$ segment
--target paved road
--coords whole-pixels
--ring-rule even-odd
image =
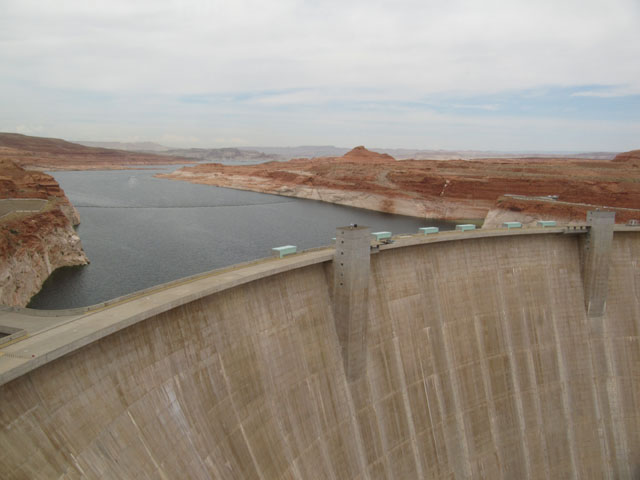
[[[4,216],[14,212],[39,212],[43,208],[47,201],[43,199],[0,199],[0,218],[4,217]]]

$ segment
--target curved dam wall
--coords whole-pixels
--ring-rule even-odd
[[[154,313],[154,295],[82,314],[32,337],[52,340],[62,328],[71,336],[95,323],[112,321],[128,308],[133,320],[68,353],[61,350],[35,368],[26,368],[0,388],[0,477],[9,479],[94,478],[294,479],[611,478],[636,478],[640,473],[640,232],[615,232],[612,242],[606,313],[598,318],[587,315],[581,267],[584,235],[547,234],[475,237],[470,233],[466,239],[384,249],[370,258],[365,372],[352,380],[345,372],[334,316],[333,262],[323,253],[305,265],[279,271],[191,300],[189,285],[176,286],[158,293],[184,299],[180,305]],[[30,353],[28,339],[5,348],[0,362],[20,361]]]

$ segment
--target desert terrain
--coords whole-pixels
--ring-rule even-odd
[[[616,210],[618,224],[640,218],[640,150],[617,155],[613,160],[574,158],[494,158],[467,160],[397,160],[390,155],[373,152],[360,145],[342,156],[272,162],[250,166],[230,166],[210,164],[185,167],[173,173],[158,175],[163,178],[312,199],[411,216],[454,220],[469,219],[484,219],[491,212],[489,225],[494,226],[492,221],[523,220],[528,224],[542,217],[563,221],[583,221],[586,210],[599,208]]]
[[[483,222],[486,228],[499,227],[504,221],[519,221],[528,225],[540,219],[551,219],[567,223],[583,223],[587,211],[600,208],[616,211],[616,222],[623,223],[640,219],[640,150],[620,154],[611,160],[580,158],[549,158],[545,157],[430,160],[398,160],[389,154],[374,152],[360,146],[341,156],[303,158],[250,165],[233,166],[214,163],[190,166],[159,177],[232,188],[311,199],[415,217]],[[51,272],[60,266],[81,265],[88,262],[73,226],[79,223],[79,216],[55,180],[38,170],[70,170],[143,168],[150,165],[185,163],[209,159],[212,151],[192,149],[182,157],[84,146],[61,140],[0,133],[0,256],[3,261],[0,273],[0,303],[25,306]],[[218,149],[229,158],[245,154],[234,149]],[[254,156],[258,162],[273,153]]]
[[[189,159],[167,155],[159,155],[85,146],[59,139],[36,137],[12,133],[0,133],[0,160],[10,160],[25,168],[47,170],[66,170],[117,169],[143,167],[150,165],[175,164],[194,163]]]

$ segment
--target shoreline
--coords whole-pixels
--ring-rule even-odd
[[[53,177],[44,173],[25,169],[10,161],[3,161],[1,165],[4,176],[0,195],[6,208],[0,220],[0,304],[10,306],[26,306],[34,295],[40,291],[46,279],[57,269],[64,266],[77,266],[90,263],[83,249],[81,241],[74,227],[80,223],[79,215]]]
[[[423,218],[456,221],[472,218],[512,221],[524,219],[528,222],[545,219],[568,223],[584,221],[587,209],[604,209],[616,211],[618,224],[640,219],[640,210],[635,208],[640,202],[640,188],[637,180],[639,171],[634,152],[620,155],[611,161],[582,161],[566,158],[555,158],[529,163],[525,160],[507,159],[485,159],[477,161],[396,160],[388,155],[370,151],[363,147],[357,147],[341,157],[326,157],[251,165],[235,166],[215,163],[184,167],[169,173],[156,174],[156,178],[186,181],[192,183],[316,200],[381,212]]]
[[[254,178],[234,176],[197,177],[181,170],[165,174],[156,174],[154,178],[159,178],[247,191],[320,201],[327,203],[365,209],[385,213],[452,222],[470,219],[475,223],[483,221],[492,206],[486,202],[470,202],[476,205],[465,205],[450,201],[437,201],[406,196],[390,196],[354,190],[343,190],[324,188],[317,188],[300,185],[271,185]]]

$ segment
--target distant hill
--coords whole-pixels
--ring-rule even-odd
[[[113,149],[129,151],[146,152],[165,152],[172,148],[152,142],[118,142],[114,141],[112,142],[90,141],[75,141],[74,143],[81,145],[92,147]]]
[[[82,141],[76,143],[86,146],[113,149],[143,153],[149,153],[187,158],[201,162],[233,162],[262,163],[268,161],[284,160],[288,158],[278,154],[268,153],[258,149],[248,149],[244,150],[237,148],[230,147],[224,148],[177,148],[165,146],[154,142],[111,142],[89,141]]]
[[[628,165],[633,165],[640,166],[640,148],[639,150],[635,150],[627,152],[622,153],[616,156],[613,162],[624,162],[630,164]]]
[[[182,157],[204,162],[216,162],[221,163],[230,162],[263,163],[269,161],[273,161],[284,160],[284,157],[280,155],[251,150],[243,150],[236,148],[216,148],[212,149],[198,148],[192,148],[188,149],[171,149],[161,153],[163,155],[170,155]]]
[[[559,158],[559,157],[570,158],[602,160],[610,160],[614,158],[618,152],[586,152],[564,151],[540,152],[542,151],[517,151],[513,152],[480,150],[436,150],[404,149],[398,148],[394,149],[376,148],[376,151],[389,154],[395,158],[400,160],[411,159],[421,160],[425,159],[434,160],[448,160],[453,159],[468,160],[486,158]]]
[[[23,167],[32,167],[44,169],[61,169],[74,170],[97,169],[109,169],[135,166],[192,163],[189,159],[180,157],[133,152],[85,146],[60,139],[28,136],[14,133],[0,133],[0,160],[7,159],[15,162]]]
[[[255,146],[239,147],[242,149],[262,152],[268,154],[273,154],[281,156],[285,159],[300,158],[333,157],[341,156],[350,151],[350,148],[346,148],[324,145],[326,146],[307,146],[285,147],[265,147]]]
[[[180,149],[166,146],[151,142],[111,142],[83,141],[78,143],[82,145],[147,153],[154,153],[186,157],[200,161],[223,162],[227,161],[240,162],[249,162],[254,161],[258,163],[274,160],[286,160],[297,158],[339,157],[349,152],[350,148],[338,147],[331,145],[306,145],[291,147],[246,146],[234,148],[196,148]],[[414,159],[447,160],[454,159],[467,160],[483,158],[553,158],[564,157],[603,160],[612,160],[618,152],[539,151],[518,151],[466,150],[422,149],[394,148],[372,148],[377,152],[388,154],[399,160]],[[255,156],[255,152],[266,155],[264,156]]]
[[[386,148],[371,148],[376,152],[388,154],[399,160],[413,159],[420,160],[448,160],[452,159],[467,160],[483,158],[553,158],[564,157],[603,160],[612,160],[618,152],[571,152],[567,151],[557,152],[524,151],[514,152],[479,150],[457,150]],[[339,157],[349,152],[349,148],[330,146],[269,147],[268,147],[250,146],[240,148],[250,150],[279,155],[285,159],[300,158]]]

